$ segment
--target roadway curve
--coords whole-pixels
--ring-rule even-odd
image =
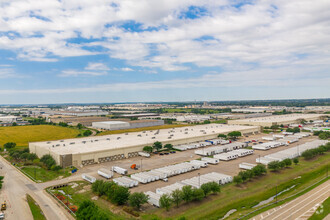
[[[309,218],[314,212],[319,205],[330,196],[330,179],[328,181],[320,185],[312,190],[297,198],[291,201],[280,206],[267,211],[250,219],[257,220],[290,220],[294,219],[299,220],[305,220]]]
[[[33,220],[32,214],[29,208],[28,204],[26,200],[26,193],[30,194],[38,204],[42,210],[45,216],[49,220],[56,220],[60,219],[62,220],[75,219],[66,211],[49,195],[45,191],[43,185],[35,183],[28,178],[14,167],[7,161],[2,157],[0,155],[0,174],[5,176],[3,186],[1,190],[0,197],[0,202],[6,201],[8,206],[6,212],[5,210],[6,219],[11,220],[16,220],[20,219],[29,220]]]

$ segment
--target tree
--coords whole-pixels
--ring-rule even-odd
[[[182,189],[183,195],[183,199],[185,202],[189,202],[193,199],[192,196],[193,196],[192,193],[193,195],[192,187],[189,185],[185,186],[183,186]]]
[[[40,162],[42,162],[47,168],[48,169],[52,169],[50,168],[54,165],[56,165],[56,163],[52,156],[48,154],[43,156],[42,156],[40,160]]]
[[[10,149],[16,147],[16,143],[12,142],[7,142],[9,143],[5,143],[4,146],[6,149]]]
[[[330,132],[323,132],[319,134],[319,138],[323,140],[326,140],[330,138]]]
[[[223,139],[227,138],[227,135],[223,134],[219,134],[218,137],[221,138],[225,138]]]
[[[201,185],[201,189],[203,190],[205,197],[212,191],[211,188],[210,183],[205,183]]]
[[[176,205],[176,207],[178,207],[180,203],[183,199],[183,192],[179,189],[177,189],[173,191],[171,195],[173,203],[177,204]]]
[[[299,158],[297,157],[293,159],[293,161],[295,164],[296,166],[299,162]]]
[[[209,183],[211,191],[211,192],[215,194],[215,193],[219,193],[221,190],[221,189],[219,184],[215,182],[211,182]]]
[[[204,120],[203,124],[210,124],[212,122],[209,120]]]
[[[243,182],[243,180],[241,176],[239,175],[235,176],[234,177],[233,182],[237,184],[235,185],[238,185]]]
[[[76,213],[76,216],[78,220],[109,220],[109,217],[96,206],[92,201],[86,200],[82,202]]]
[[[29,153],[25,152],[21,154],[20,157],[21,159],[26,160],[28,159]]]
[[[237,131],[233,131],[233,132],[228,133],[228,137],[229,137],[234,140],[236,140],[238,136],[239,137],[242,136],[241,132]]]
[[[18,123],[14,122],[13,121],[12,126],[17,126],[17,124]]]
[[[172,201],[170,197],[171,196],[166,195],[168,194],[164,194],[160,197],[159,204],[160,202],[160,207],[163,208],[167,209],[165,210],[168,211],[169,211],[170,207],[171,207]]]
[[[287,164],[283,161],[281,161],[280,160],[279,165],[282,170],[286,165]]]
[[[264,174],[265,173],[267,173],[267,169],[266,169],[265,165],[261,164],[258,164],[258,165],[252,168],[251,171],[253,172],[254,176],[260,176]]]
[[[288,167],[292,165],[292,160],[288,158],[282,161],[284,162],[286,167]]]
[[[114,191],[112,197],[110,198],[112,202],[118,205],[122,205],[126,203],[128,200],[130,193],[128,188],[121,186],[117,186]]]
[[[27,159],[31,161],[32,161],[38,158],[36,154],[35,153],[31,153],[29,154]]]
[[[201,189],[195,188],[194,190],[193,188],[192,195],[193,200],[199,201],[203,199],[205,196],[204,191]]]
[[[279,130],[279,125],[272,125],[270,128],[275,132],[278,128]]]
[[[141,205],[146,203],[148,200],[148,196],[142,192],[136,192],[130,195],[128,200],[130,205],[135,208],[140,209]]]
[[[152,153],[153,149],[151,146],[145,146],[143,149],[143,151],[150,153]]]
[[[275,171],[277,171],[281,168],[280,167],[279,161],[273,161],[269,163],[268,164],[268,169]]]
[[[162,149],[162,143],[158,141],[153,144],[153,149],[155,149],[156,151],[160,151],[158,150]]]
[[[84,126],[80,123],[78,123],[77,126],[78,129],[82,129],[83,127]]]
[[[85,137],[92,135],[92,131],[88,130],[86,130],[83,132],[83,136],[87,136]]]
[[[169,150],[173,149],[173,145],[171,144],[165,144],[164,147],[165,148]]]

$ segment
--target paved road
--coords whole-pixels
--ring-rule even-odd
[[[21,173],[15,168],[10,165],[4,158],[0,157],[0,165],[2,168],[0,171],[1,175],[5,176],[3,187],[0,194],[0,202],[6,200],[9,208],[5,211],[6,219],[11,220],[16,220],[21,219],[28,220],[33,219],[31,212],[28,205],[26,201],[26,195],[27,193],[31,195],[39,205],[48,220],[60,220],[73,219],[65,210],[44,191],[42,186],[33,182]]]
[[[315,211],[320,204],[326,199],[330,196],[330,179],[328,181],[322,184],[305,194],[287,203],[280,206],[267,211],[259,215],[252,218],[254,220],[294,220],[292,219],[299,220],[305,220],[309,218]]]

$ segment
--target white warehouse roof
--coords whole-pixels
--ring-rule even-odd
[[[195,138],[222,133],[227,133],[232,131],[251,132],[259,131],[259,126],[253,126],[229,125],[219,124],[210,124],[204,125],[191,126],[167,129],[145,131],[141,132],[135,132],[119,134],[81,138],[52,141],[30,143],[30,147],[35,146],[48,150],[57,154],[70,154],[87,153],[99,151],[133,147],[131,146],[152,145],[155,141],[166,142],[180,140],[187,140],[191,138]]]

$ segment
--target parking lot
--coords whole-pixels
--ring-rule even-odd
[[[237,175],[240,170],[238,167],[240,163],[244,162],[251,163],[255,163],[257,157],[262,156],[283,150],[287,148],[292,148],[304,143],[317,139],[315,136],[311,136],[298,140],[300,141],[287,146],[283,146],[265,151],[255,150],[254,154],[244,157],[229,161],[220,161],[220,163],[216,165],[209,164],[208,167],[186,173],[168,178],[168,182],[163,182],[161,180],[145,184],[140,183],[138,187],[131,188],[131,192],[136,192],[153,191],[157,188],[165,186],[191,177],[198,176],[198,173],[203,174],[211,172],[217,172],[233,176]],[[141,172],[141,167],[137,170],[129,169],[133,163],[140,167],[142,163],[142,171],[145,171],[169,165],[197,159],[202,157],[194,154],[194,149],[167,155],[152,155],[150,158],[138,157],[116,161],[106,163],[87,166],[81,169],[79,173],[87,173],[99,179],[103,179],[97,173],[98,169],[103,168],[110,169],[113,165],[128,169],[128,175],[134,173]],[[238,141],[242,142],[256,140],[266,142],[260,139],[268,134],[259,134],[240,138]],[[114,178],[119,177],[119,174],[115,174]]]

